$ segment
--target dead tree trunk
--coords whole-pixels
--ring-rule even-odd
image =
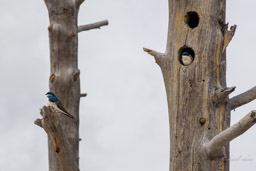
[[[156,62],[161,68],[163,75],[167,94],[170,129],[170,171],[216,171],[220,170],[225,171],[229,171],[229,142],[250,128],[255,122],[255,110],[247,115],[237,124],[229,128],[230,124],[230,115],[231,107],[228,95],[235,90],[235,87],[226,87],[226,59],[225,50],[235,32],[236,26],[232,26],[230,31],[225,23],[225,16],[226,0],[169,0],[169,23],[167,45],[165,54],[145,48],[143,50],[155,57]],[[249,102],[248,97],[246,99],[237,98],[238,102]]]
[[[90,24],[77,27],[77,20],[79,8],[81,4],[84,0],[44,0],[49,13],[50,25],[48,26],[50,43],[50,50],[51,72],[49,83],[50,91],[54,92],[61,100],[67,111],[75,117],[74,121],[66,117],[50,117],[54,111],[49,112],[50,109],[45,108],[42,111],[43,119],[38,119],[35,123],[42,127],[43,127],[48,135],[49,165],[49,171],[78,171],[79,157],[79,103],[81,95],[80,90],[80,83],[77,54],[78,44],[78,32],[101,27],[101,26],[109,24],[107,20],[97,23]],[[74,161],[69,161],[71,159]]]

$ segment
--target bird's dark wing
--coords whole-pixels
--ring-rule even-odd
[[[57,105],[57,107],[63,111],[63,112],[68,113],[63,106],[61,102],[58,102]]]
[[[61,102],[60,101],[57,103],[57,107],[64,112],[62,113],[69,117],[73,119],[74,117],[66,111]]]

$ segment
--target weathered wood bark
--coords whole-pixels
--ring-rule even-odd
[[[56,120],[48,122],[46,123],[53,123],[49,125],[55,125],[54,131],[57,131],[53,133],[43,125],[42,126],[48,135],[49,167],[49,171],[76,171],[80,169],[78,167],[79,163],[79,105],[80,97],[85,97],[86,94],[80,94],[80,77],[79,79],[80,72],[78,68],[78,59],[77,55],[78,45],[78,32],[100,27],[109,24],[107,20],[93,24],[85,25],[86,29],[82,28],[78,31],[77,19],[79,8],[81,4],[84,0],[45,0],[49,15],[50,25],[48,25],[50,45],[50,54],[51,74],[49,80],[50,91],[54,92],[61,100],[66,110],[75,117],[74,120],[66,117],[60,117]],[[37,120],[36,124],[40,125],[40,120]],[[47,118],[43,118],[43,121]]]
[[[228,170],[229,162],[228,146],[225,146],[227,153],[223,152],[222,157],[212,160],[206,157],[201,153],[203,143],[211,139],[220,132],[228,127],[230,123],[230,108],[228,103],[218,104],[217,102],[213,103],[216,91],[226,87],[226,72],[225,68],[226,60],[222,52],[224,37],[220,20],[224,22],[225,0],[206,1],[204,0],[191,1],[185,0],[169,0],[169,21],[168,36],[166,52],[166,58],[162,59],[159,63],[162,70],[166,88],[168,103],[170,130],[170,171],[184,170],[182,171],[196,170],[209,171]],[[194,53],[194,60],[192,64],[188,66],[183,66],[180,62],[179,58],[181,51],[185,48],[191,48]],[[188,24],[192,24],[198,15],[198,24],[194,29]],[[205,118],[206,122],[201,124],[199,118]],[[189,14],[190,11],[195,11],[194,15]]]
[[[232,128],[221,132],[230,126],[230,102],[228,95],[235,90],[235,87],[226,87],[226,59],[225,50],[232,38],[236,29],[236,25],[232,27],[228,31],[228,26],[225,22],[225,18],[226,0],[169,0],[169,23],[167,45],[165,54],[145,48],[143,50],[155,57],[157,63],[161,68],[163,75],[167,94],[170,129],[170,171],[220,171],[229,171],[229,142],[237,136],[244,132],[255,123],[255,111],[252,112],[253,116],[247,117]],[[187,52],[193,61],[190,65],[183,65],[181,58],[188,59],[182,52]],[[244,127],[239,127],[240,123],[244,123],[246,119],[246,123]],[[229,135],[226,140],[223,135]],[[234,130],[238,131],[238,134],[234,134]]]
[[[49,83],[50,91],[54,92],[61,100],[67,111],[72,114],[76,118],[73,120],[68,119],[70,118],[64,117],[60,117],[60,122],[63,129],[67,136],[74,153],[75,160],[78,164],[79,156],[78,152],[79,148],[79,112],[80,90],[80,80],[79,75],[80,73],[78,69],[77,56],[78,39],[77,32],[77,18],[78,14],[79,6],[76,5],[76,1],[64,0],[45,0],[46,5],[48,9],[50,22],[50,26],[48,28],[49,32],[50,46],[50,54],[51,74]],[[49,161],[49,171],[62,171],[61,164],[58,157],[57,158],[56,150],[53,143],[49,137],[48,139]]]
[[[43,117],[43,119],[37,119],[34,123],[41,127],[42,127],[48,135],[49,138],[54,146],[55,152],[61,164],[61,168],[66,171],[79,171],[78,163],[75,159],[74,153],[70,143],[62,127],[59,116],[53,108],[44,106],[41,110],[41,114]]]

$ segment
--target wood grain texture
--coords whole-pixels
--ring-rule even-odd
[[[36,124],[44,129],[52,143],[54,147],[55,153],[59,160],[61,164],[60,166],[62,170],[67,171],[79,171],[78,164],[76,160],[74,160],[74,156],[73,149],[70,144],[65,132],[64,131],[61,124],[60,119],[61,118],[52,107],[48,107],[44,106],[41,110],[41,114],[43,117],[43,119],[38,119],[35,121],[35,125]]]
[[[228,98],[220,105],[216,105],[213,100],[216,90],[226,88],[226,56],[222,52],[224,41],[224,34],[220,23],[220,19],[225,22],[225,0],[169,0],[169,21],[168,36],[165,57],[159,64],[163,74],[167,94],[170,128],[170,171],[175,171],[179,170],[188,171],[213,171],[222,170],[227,171],[229,168],[229,146],[226,144],[222,157],[212,160],[202,153],[202,144],[210,140],[221,131],[229,127],[230,121],[230,110]],[[193,63],[187,66],[182,65],[179,60],[179,54],[182,48],[191,48],[195,55]],[[198,26],[192,29],[186,23],[187,19],[186,16],[189,11],[195,11],[199,17],[199,22]],[[200,124],[200,118],[206,118],[204,125]]]
[[[59,97],[63,104],[66,110],[76,118],[73,121],[66,117],[61,117],[59,122],[69,141],[71,147],[72,147],[74,155],[74,160],[79,164],[79,158],[78,154],[79,146],[79,113],[80,89],[80,80],[79,76],[80,72],[78,68],[77,51],[78,46],[77,27],[77,17],[79,9],[79,1],[61,0],[45,0],[45,3],[48,9],[50,22],[50,28],[48,27],[49,32],[50,48],[50,56],[51,74],[49,75],[54,75],[54,78],[50,76],[49,86],[51,91],[55,93],[57,97]],[[59,159],[56,154],[54,145],[50,138],[48,138],[49,162],[49,171],[63,171]]]
[[[64,107],[74,118],[73,121],[66,117],[60,117],[58,122],[59,130],[66,135],[60,136],[56,136],[55,139],[49,136],[48,135],[49,167],[49,171],[74,171],[79,170],[79,141],[81,140],[79,137],[79,106],[80,98],[85,96],[88,94],[80,92],[80,71],[78,68],[78,31],[77,20],[79,8],[84,1],[85,0],[44,0],[48,10],[50,23],[48,27],[50,47],[50,68],[49,89],[61,100]],[[107,20],[104,21],[80,27],[80,31],[96,28],[108,24]],[[64,153],[60,156],[56,151],[56,141],[64,141],[66,138],[68,141],[63,142],[66,149],[63,152],[69,151],[69,153]],[[38,125],[42,127],[42,121],[39,119],[34,122]],[[66,161],[67,158],[73,161]]]

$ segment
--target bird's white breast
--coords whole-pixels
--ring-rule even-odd
[[[192,63],[192,57],[191,56],[183,55],[182,54],[182,59],[181,59],[183,64],[186,65],[188,65]]]
[[[47,105],[52,107],[56,110],[58,110],[58,108],[56,104],[57,103],[51,102],[48,98],[47,103]]]

